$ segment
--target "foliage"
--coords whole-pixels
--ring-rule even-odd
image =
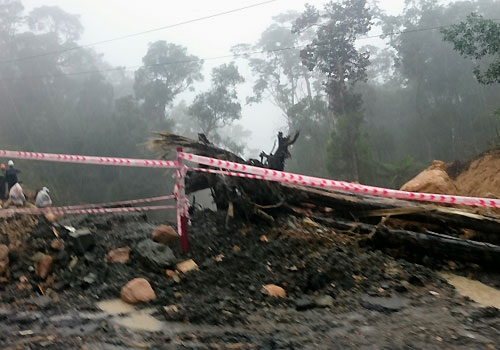
[[[146,115],[153,120],[164,121],[165,117],[166,107],[172,104],[176,96],[185,91],[196,81],[202,80],[202,74],[200,73],[203,62],[196,57],[187,53],[187,48],[164,41],[156,41],[150,45],[146,54],[143,58],[143,66],[135,72],[135,78],[134,89],[136,98],[144,101],[144,111]]]
[[[485,58],[490,58],[494,61],[489,63],[485,71],[481,72],[479,65],[475,67],[474,74],[480,83],[485,84],[500,83],[500,24],[492,20],[485,19],[480,15],[473,13],[466,17],[466,20],[447,29],[442,30],[445,40],[453,43],[455,49],[463,55],[478,60]]]
[[[329,107],[335,115],[344,115],[349,112],[355,111],[359,106],[357,97],[352,96],[349,91],[356,83],[367,79],[366,68],[369,63],[369,55],[367,51],[361,52],[355,47],[356,39],[365,34],[371,29],[371,15],[365,0],[344,0],[340,3],[331,1],[324,6],[324,13],[320,13],[317,9],[310,5],[306,5],[306,10],[296,21],[293,28],[293,32],[300,32],[312,26],[317,26],[316,34],[313,40],[300,53],[302,62],[310,71],[317,70],[323,74],[325,91],[329,98]]]
[[[196,96],[188,111],[188,114],[196,118],[203,132],[208,139],[213,139],[217,142],[218,140],[217,129],[230,124],[241,118],[241,106],[238,100],[236,86],[244,81],[243,77],[239,74],[238,69],[234,63],[224,64],[212,70],[212,85],[211,89]]]

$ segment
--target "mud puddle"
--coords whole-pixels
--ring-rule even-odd
[[[470,279],[447,272],[441,272],[440,275],[447,280],[449,284],[453,285],[456,289],[458,293],[469,298],[478,304],[485,307],[491,306],[500,309],[500,290],[494,288],[486,285],[476,280]]]
[[[133,306],[125,303],[119,299],[115,299],[113,300],[109,300],[97,303],[97,306],[103,311],[112,316],[113,316],[112,321],[117,324],[130,329],[154,332],[162,330],[166,327],[166,323],[158,320],[151,315],[156,310],[152,309],[146,309],[138,310]]]

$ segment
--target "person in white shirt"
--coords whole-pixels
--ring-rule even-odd
[[[20,183],[19,182],[12,186],[12,187],[9,192],[9,199],[11,203],[17,206],[23,206],[26,201],[25,194],[24,196],[23,190]]]
[[[49,194],[49,190],[47,187],[43,187],[37,194],[35,202],[35,206],[38,208],[44,208],[49,207],[52,205],[52,201],[50,196]]]

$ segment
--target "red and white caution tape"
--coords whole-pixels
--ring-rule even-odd
[[[65,206],[59,207],[66,210],[77,209],[83,209],[98,208],[115,206],[122,205],[128,205],[144,203],[149,203],[166,200],[173,199],[176,197],[173,195],[168,195],[164,196],[152,197],[148,198],[120,201],[103,203],[91,204],[74,205],[70,206]]]
[[[145,203],[150,203],[164,200],[173,199],[176,197],[173,195],[168,195],[166,196],[152,197],[148,198],[128,200],[122,201],[111,202],[92,204],[88,204],[65,206],[53,207],[49,209],[52,211],[56,208],[59,210],[64,211],[79,209],[89,209],[96,208],[109,207],[121,205],[127,205]],[[36,213],[41,209],[37,208],[17,208],[15,213],[22,214],[29,214]]]
[[[177,167],[177,162],[175,161],[156,160],[146,159],[122,158],[78,155],[58,154],[46,153],[30,152],[16,151],[0,150],[0,157],[19,159],[25,159],[58,162],[68,163],[87,164],[99,165],[118,166],[138,167],[161,168],[173,168]]]
[[[357,193],[361,193],[375,196],[395,198],[407,200],[415,200],[442,203],[461,205],[500,208],[500,199],[496,199],[425,193],[403,191],[372,186],[370,186],[309,176],[274,170],[222,160],[188,153],[180,153],[181,157],[189,161],[218,168],[229,169],[225,172],[211,169],[209,170],[202,168],[192,168],[195,170],[213,173],[220,173],[227,175],[289,183],[313,187],[326,188],[348,192]],[[254,175],[256,176],[246,176],[236,172],[236,171]]]
[[[51,212],[55,214],[102,214],[113,213],[136,212],[159,210],[163,210],[176,209],[176,206],[168,205],[161,205],[157,206],[152,206],[130,207],[106,208],[92,208],[70,209],[66,209],[63,207],[41,208],[17,208],[0,210],[0,217],[6,217],[18,214],[41,215],[46,213]]]

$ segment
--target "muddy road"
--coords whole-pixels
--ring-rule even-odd
[[[500,343],[500,312],[495,308],[500,281],[498,273],[473,266],[445,261],[425,266],[392,257],[365,244],[365,237],[347,232],[339,232],[309,220],[290,216],[278,218],[274,225],[238,221],[225,230],[225,217],[210,211],[198,211],[192,217],[190,253],[183,256],[178,242],[170,244],[175,261],[169,265],[151,252],[141,250],[157,225],[138,214],[93,217],[81,216],[68,217],[53,225],[42,218],[11,218],[0,223],[1,242],[9,248],[9,261],[0,286],[0,349],[339,349],[497,349]],[[121,288],[130,280],[141,276],[149,281],[156,295],[153,301],[132,306],[119,301]],[[176,263],[190,258],[198,264],[198,269],[173,277],[165,272]],[[94,239],[92,244],[79,246],[71,239],[68,228],[88,229]],[[130,247],[130,258],[123,264],[106,261],[106,255],[111,249]],[[261,288],[269,283],[281,287],[286,293],[286,298],[270,297]],[[40,254],[50,256],[53,261],[48,275],[40,278]],[[470,279],[460,280],[461,276],[477,278],[486,283],[469,286]],[[52,244],[56,236],[64,242],[64,248]],[[456,284],[458,289],[448,283],[447,279]]]

